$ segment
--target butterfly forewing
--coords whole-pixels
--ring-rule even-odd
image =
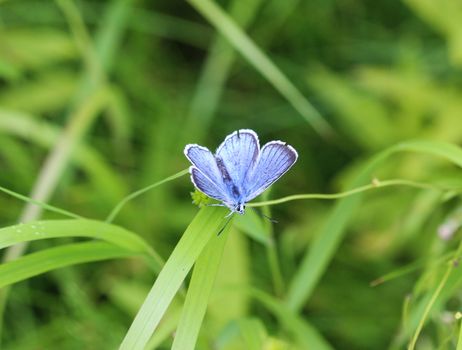
[[[255,165],[259,152],[259,144],[257,134],[251,130],[243,129],[230,134],[218,148],[216,153],[216,157],[219,169],[221,170],[225,186],[232,197],[236,199],[243,197],[246,182],[249,174]]]
[[[263,146],[256,164],[246,184],[245,194],[246,192],[245,203],[256,197],[268,188],[272,184],[280,178],[284,173],[288,171],[298,158],[298,155],[294,148],[281,141],[272,141]]]
[[[192,144],[191,145],[187,145],[184,152],[186,156],[194,166],[213,182],[220,188],[224,187],[222,179],[221,174],[216,163],[214,156],[207,148],[198,145]]]

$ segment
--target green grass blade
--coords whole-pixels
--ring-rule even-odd
[[[152,265],[155,271],[159,272],[163,264],[163,260],[148,243],[136,234],[118,226],[94,220],[80,219],[75,220],[50,220],[30,222],[7,227],[0,229],[0,249],[14,245],[19,243],[45,239],[69,237],[84,237],[102,240],[130,251],[144,253],[151,258]]]
[[[440,295],[448,280],[451,273],[454,269],[454,263],[456,260],[449,262],[449,266],[434,291],[432,292],[430,300],[426,303],[424,311],[419,321],[416,329],[412,337],[408,346],[408,350],[414,350],[419,336],[430,313],[435,303]]]
[[[132,256],[136,254],[135,253],[106,242],[87,242],[83,243],[76,243],[48,249],[35,253],[30,254],[13,261],[0,265],[0,288],[49,271],[67,266],[83,263]]]
[[[291,334],[300,347],[304,349],[329,350],[333,349],[317,330],[303,319],[288,309],[284,303],[270,295],[257,289],[250,290],[250,294],[267,309],[276,316],[284,329]]]
[[[239,331],[243,339],[246,349],[251,350],[260,350],[266,348],[264,343],[267,337],[267,333],[265,328],[262,322],[258,319],[252,319],[242,319],[238,321],[238,325]]]
[[[224,217],[227,213],[226,209],[219,207],[204,207],[199,212],[187,228],[155,282],[152,288],[138,312],[123,341],[119,348],[125,350],[143,349],[154,331],[157,327],[161,319],[192,266],[212,236],[218,233],[224,221]]]
[[[245,59],[269,81],[289,102],[314,129],[323,137],[329,137],[333,136],[334,132],[330,125],[322,117],[318,112],[303,95],[268,57],[231,18],[231,17],[212,1],[208,0],[189,0],[187,1],[208,20],[223,36],[227,38],[234,48],[243,55]]]
[[[370,286],[375,287],[379,285],[390,281],[397,278],[402,277],[407,274],[414,272],[425,267],[427,268],[431,267],[435,268],[447,261],[453,253],[452,252],[443,255],[439,257],[434,257],[430,256],[420,260],[415,261],[409,264],[394,270],[370,282]]]
[[[185,302],[183,310],[171,350],[183,350],[194,349],[202,322],[205,314],[210,296],[220,264],[231,223],[228,223],[223,232],[218,236],[213,236],[199,257],[195,265]]]
[[[459,331],[458,339],[457,343],[457,347],[456,350],[462,350],[462,322],[460,320],[462,315],[461,315],[459,311],[455,316],[458,321]]]
[[[232,67],[236,57],[236,52],[221,35],[216,35],[208,50],[208,55],[205,62],[192,99],[189,112],[186,121],[185,129],[189,135],[195,135],[196,142],[203,141],[203,136],[208,133],[211,122],[222,94]],[[232,0],[229,5],[229,14],[242,29],[246,29],[253,20],[259,9],[262,2],[261,0],[250,0],[243,2],[240,0]]]
[[[361,201],[361,195],[358,194],[341,199],[335,206],[325,225],[317,235],[317,237],[303,258],[301,265],[290,284],[287,299],[286,297],[287,304],[291,310],[300,310],[304,303],[310,296],[327,267],[342,239],[348,223]],[[385,160],[390,156],[398,152],[415,152],[422,153],[444,158],[457,165],[462,167],[462,150],[458,147],[449,143],[415,140],[398,144],[376,155],[362,170],[353,181],[349,188],[359,187],[370,181],[372,172]]]
[[[168,316],[163,319],[156,331],[150,339],[145,348],[145,350],[152,350],[159,349],[164,342],[171,341],[172,335],[175,331],[178,325],[181,314],[181,310],[178,306],[178,308],[174,310],[169,310]]]
[[[137,235],[121,227],[94,220],[80,219],[74,220],[48,220],[31,222],[7,227],[0,229],[0,249],[13,245],[17,243],[44,239],[68,237],[85,237],[103,240],[125,249],[137,252],[148,252],[153,249],[141,238]]]

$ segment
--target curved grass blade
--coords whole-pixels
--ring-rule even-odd
[[[342,199],[336,204],[324,226],[318,234],[316,239],[305,254],[300,267],[290,284],[286,302],[290,309],[296,311],[300,310],[303,305],[310,296],[327,267],[342,239],[350,219],[361,202],[361,194],[356,194]],[[395,153],[402,152],[415,152],[427,154],[446,159],[462,168],[462,150],[458,147],[449,143],[415,140],[398,144],[387,149],[381,152],[374,157],[370,161],[355,178],[349,188],[355,188],[361,186],[369,182],[373,171],[385,160]]]
[[[458,267],[460,258],[462,253],[462,241],[458,247],[456,251],[452,256],[449,262],[445,272],[440,281],[436,287],[432,292],[431,297],[425,305],[425,308],[421,316],[417,325],[414,333],[410,341],[408,346],[408,350],[414,350],[419,336],[431,312],[442,292],[447,283],[452,272]]]
[[[300,317],[287,308],[287,307],[283,302],[264,292],[257,289],[251,289],[248,293],[252,296],[266,308],[277,317],[283,328],[292,335],[294,339],[302,349],[333,350],[332,346],[327,342],[317,330]]]
[[[139,236],[134,233],[115,225],[93,220],[81,219],[76,220],[54,220],[38,221],[15,225],[0,229],[0,249],[21,243],[44,239],[71,237],[86,237],[105,241],[130,251],[142,253],[148,258],[149,265],[157,274],[165,263],[158,253],[146,242]]]
[[[200,12],[223,36],[227,38],[236,51],[240,52],[248,62],[268,80],[289,102],[314,129],[322,136],[326,138],[330,138],[336,134],[330,125],[319,113],[302,94],[267,56],[232,19],[229,15],[225,12],[215,3],[209,0],[188,0],[196,10]]]
[[[172,350],[183,350],[194,349],[202,322],[205,314],[210,296],[220,264],[231,223],[228,223],[221,234],[212,238],[197,260],[193,272],[186,297],[184,306],[172,347]]]
[[[106,241],[126,250],[143,253],[147,253],[152,256],[158,258],[158,256],[150,246],[141,238],[135,234],[118,226],[105,223],[99,221],[83,219],[78,219],[74,220],[50,220],[30,222],[7,227],[0,229],[0,249],[11,246],[18,243],[27,242],[43,239],[70,237],[87,237]]]
[[[67,266],[89,262],[126,257],[137,255],[137,253],[106,242],[87,242],[83,243],[77,243],[46,249],[36,253],[32,253],[10,262],[0,265],[0,288],[49,271]]]
[[[187,228],[155,282],[152,288],[138,312],[123,341],[120,346],[120,350],[144,349],[150,337],[157,327],[161,319],[192,266],[212,236],[217,234],[220,230],[224,221],[224,217],[227,213],[226,209],[219,207],[204,207],[199,212]]]
[[[105,102],[105,91],[103,82],[94,83],[91,75],[87,74],[76,94],[68,115],[69,121],[65,130],[60,136],[58,141],[47,158],[35,182],[31,197],[40,201],[47,201],[54,191],[56,186],[72,155],[73,148],[78,145],[80,138],[98,115]],[[107,5],[108,11],[102,16],[100,29],[98,33],[96,48],[97,55],[102,67],[109,71],[110,63],[119,45],[131,5],[131,1],[123,0],[116,0]],[[23,209],[20,221],[32,221],[41,216],[41,209],[29,204]],[[26,248],[25,244],[20,244],[8,249],[4,256],[4,261],[13,260],[22,255]],[[0,293],[0,333],[3,328],[3,314],[8,294],[8,288]]]

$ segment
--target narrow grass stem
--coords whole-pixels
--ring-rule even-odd
[[[160,181],[145,187],[130,194],[121,200],[114,208],[107,217],[105,221],[109,223],[113,221],[125,204],[137,197],[167,182],[171,181],[187,174],[189,170],[185,169]]]
[[[264,220],[266,229],[268,236],[270,244],[266,245],[266,250],[268,262],[270,269],[273,282],[274,291],[277,296],[282,296],[284,291],[284,281],[280,266],[279,256],[277,251],[274,236],[274,232],[272,223],[268,220]],[[263,213],[268,217],[272,216],[271,215],[269,206],[265,206],[263,209]]]
[[[379,188],[394,186],[408,186],[417,188],[430,189],[441,191],[452,190],[448,188],[443,188],[432,184],[415,182],[414,181],[398,179],[391,179],[393,180],[375,181],[368,185],[362,186],[348,191],[331,194],[302,194],[289,196],[278,199],[247,204],[248,207],[257,207],[280,204],[296,200],[315,199],[337,199],[350,196],[359,193]]]
[[[425,309],[422,317],[419,322],[418,326],[408,346],[408,350],[414,350],[419,336],[422,330],[426,320],[435,302],[440,294],[446,283],[448,279],[453,268],[452,263],[450,265],[447,269],[440,282],[437,288],[433,294]]]
[[[15,198],[19,199],[28,203],[29,205],[32,204],[47,210],[50,211],[69,217],[77,219],[83,219],[84,217],[66,210],[53,206],[41,201],[35,200],[34,199],[27,196],[25,196],[16,192],[0,186],[0,191],[5,193]]]
[[[441,280],[428,303],[425,308],[424,312],[421,318],[414,334],[408,346],[408,350],[414,350],[419,336],[422,330],[430,312],[433,306],[447,282],[452,271],[457,264],[462,252],[462,241],[461,241],[454,255],[448,264],[448,267],[445,272]]]
[[[410,273],[414,272],[428,264],[429,259],[421,259],[391,272],[379,277],[369,283],[371,287],[375,287],[381,284],[403,276]],[[429,267],[434,268],[439,267],[444,263],[451,257],[454,252],[450,252],[439,257],[434,257]]]
[[[85,63],[90,76],[94,81],[95,84],[104,81],[105,75],[100,62],[99,61],[90,36],[80,12],[78,8],[72,0],[55,0],[56,3],[60,8],[66,19],[73,34],[73,37]]]
[[[456,350],[462,350],[462,320],[459,319],[459,335],[457,343],[457,347]]]

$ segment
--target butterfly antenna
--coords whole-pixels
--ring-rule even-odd
[[[258,215],[268,220],[272,223],[278,223],[278,221],[258,211],[256,208],[252,207],[251,207]]]
[[[227,216],[228,219],[227,220],[223,226],[219,231],[217,234],[218,237],[221,233],[222,233],[229,223],[233,217],[232,213],[233,214],[235,213],[231,212],[231,213],[232,214]]]
[[[237,136],[239,140],[240,138],[240,130],[237,130]]]

